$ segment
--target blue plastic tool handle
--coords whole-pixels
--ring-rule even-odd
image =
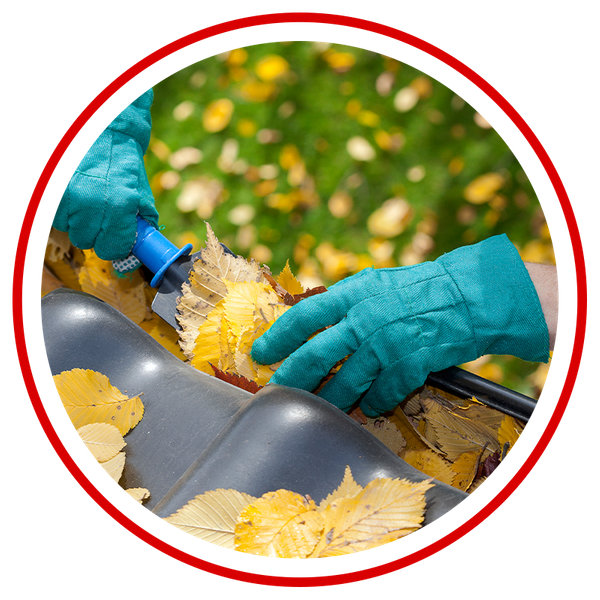
[[[188,255],[192,249],[192,244],[187,244],[180,249],[172,243],[159,231],[138,215],[137,218],[137,235],[136,242],[132,250],[133,255],[137,257],[154,275],[150,285],[153,287],[158,287],[162,281],[163,277],[167,270],[179,257]]]

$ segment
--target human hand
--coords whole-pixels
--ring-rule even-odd
[[[151,126],[150,109],[154,94],[150,89],[122,112],[98,138],[84,157],[70,181],[58,208],[53,224],[56,229],[67,232],[74,246],[84,249],[93,248],[99,257],[106,260],[113,260],[127,257],[136,240],[137,213],[156,228],[158,219],[144,164],[143,157],[149,143]]]
[[[367,269],[334,285],[325,293],[305,299],[287,311],[253,345],[252,356],[258,363],[271,364],[288,357],[271,378],[271,382],[310,391],[315,389],[338,361],[348,357],[339,371],[325,385],[319,395],[346,412],[359,400],[362,411],[368,416],[375,416],[392,409],[409,393],[423,384],[429,373],[472,360],[485,354],[511,354],[530,361],[547,362],[549,353],[548,331],[535,289],[517,252],[506,236],[496,236],[478,244],[457,249],[431,262],[413,266],[388,269]],[[309,337],[323,328],[327,328],[308,341]]]

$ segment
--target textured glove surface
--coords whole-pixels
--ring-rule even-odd
[[[413,266],[388,269],[367,269],[334,285],[325,293],[305,299],[283,314],[268,331],[253,344],[252,357],[260,363],[271,364],[289,356],[271,378],[270,382],[308,390],[315,389],[337,361],[348,357],[337,374],[325,385],[319,395],[342,410],[348,410],[360,399],[360,407],[367,416],[375,416],[392,409],[408,394],[423,384],[429,373],[472,360],[486,354],[510,354],[530,361],[547,362],[549,354],[548,331],[537,294],[526,269],[516,250],[504,234],[446,254],[435,261]],[[308,341],[311,335],[326,327],[326,329]]]
[[[93,248],[101,259],[110,260],[126,257],[135,243],[136,233],[136,217],[138,213],[156,227],[158,218],[146,173],[143,158],[149,143],[151,127],[150,107],[153,99],[153,93],[150,89],[122,112],[98,138],[84,157],[70,181],[62,198],[53,223],[55,229],[68,232],[72,244],[83,249]]]

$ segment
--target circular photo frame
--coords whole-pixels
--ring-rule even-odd
[[[586,285],[583,252],[576,221],[568,197],[552,161],[531,129],[505,98],[481,77],[455,58],[425,41],[391,27],[355,18],[323,14],[281,13],[239,19],[208,28],[186,36],[154,52],[119,76],[97,96],[75,120],[56,147],[38,181],[26,212],[19,240],[14,272],[13,303],[16,343],[23,376],[35,412],[55,451],[82,488],[115,520],[139,538],[170,557],[203,571],[243,582],[275,586],[325,586],[361,581],[405,568],[438,552],[464,536],[491,515],[520,485],[542,455],[560,422],[574,385],[582,352],[586,318]],[[569,349],[556,352],[552,394],[556,395],[555,403],[549,402],[535,419],[530,434],[512,465],[512,473],[506,471],[477,498],[452,510],[452,520],[443,519],[427,527],[427,535],[414,536],[394,558],[376,548],[359,562],[353,557],[346,557],[312,572],[304,565],[270,565],[257,557],[241,556],[234,564],[228,551],[197,549],[197,543],[163,523],[154,523],[157,518],[138,506],[131,508],[95,478],[91,465],[79,460],[74,440],[63,435],[62,422],[58,422],[40,392],[44,385],[37,375],[29,341],[31,336],[24,318],[24,276],[28,251],[39,208],[50,181],[74,140],[79,140],[83,131],[92,139],[98,134],[99,119],[93,117],[106,106],[114,106],[127,95],[132,100],[160,74],[173,73],[174,62],[188,64],[241,45],[239,34],[262,33],[261,38],[292,39],[305,24],[322,26],[324,39],[340,36],[340,42],[384,52],[407,62],[414,61],[414,66],[442,80],[450,70],[458,75],[465,90],[455,90],[454,80],[448,85],[475,106],[492,122],[533,175],[532,179],[542,192],[550,191],[557,200],[548,200],[544,207],[552,233],[558,232],[557,261],[561,269],[561,256],[569,278],[576,283],[571,303],[576,315],[575,330],[562,335]],[[291,27],[287,36],[284,27]]]

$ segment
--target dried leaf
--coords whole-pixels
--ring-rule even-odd
[[[499,428],[505,416],[503,413],[485,405],[478,403],[470,403],[463,407],[457,407],[453,410],[454,414],[471,420],[476,422],[483,423],[495,430]]]
[[[363,487],[356,483],[351,473],[350,467],[346,465],[346,467],[343,479],[338,488],[321,501],[318,508],[319,511],[323,511],[331,502],[344,498],[355,496],[363,490]]]
[[[60,231],[52,227],[48,239],[46,250],[45,260],[52,263],[61,261],[68,257],[71,246],[71,243],[67,232]]]
[[[277,278],[277,283],[283,287],[289,294],[293,296],[302,294],[306,291],[302,285],[293,274],[289,266],[289,259],[284,268],[281,272]]]
[[[367,419],[364,428],[383,443],[396,454],[400,454],[406,446],[406,441],[395,424],[385,417]]]
[[[113,425],[105,423],[91,423],[78,428],[77,431],[88,449],[90,450],[98,462],[105,462],[111,459],[127,445],[119,430]]]
[[[227,320],[231,334],[236,340],[240,338],[242,331],[251,329],[256,330],[261,324],[273,322],[288,309],[280,300],[269,284],[253,282],[243,282],[233,283],[225,280],[227,292],[223,302],[224,314]]]
[[[181,360],[185,360],[185,356],[182,351],[179,345],[179,338],[176,330],[160,317],[152,312],[151,318],[140,323],[140,327],[172,354]],[[151,304],[151,300],[147,299],[147,305]]]
[[[226,373],[213,366],[212,367],[214,373],[217,378],[254,394],[263,388],[255,382],[234,373]]]
[[[43,268],[42,277],[42,282],[41,293],[42,297],[54,290],[65,286],[60,279],[54,275],[50,269],[44,264]]]
[[[241,511],[235,529],[235,545],[237,550],[258,555],[285,558],[306,558],[313,550],[319,541],[323,525],[323,514],[317,511],[315,503],[306,497],[286,490],[279,490],[264,495]]]
[[[405,480],[391,479],[376,479],[368,484],[359,494],[353,497],[340,499],[329,504],[324,512],[324,534],[310,557],[325,557],[352,553],[380,545],[407,535],[420,527],[424,518],[425,504],[425,492],[434,485],[427,481],[416,483]]]
[[[498,430],[498,441],[501,447],[504,448],[505,444],[509,443],[509,449],[513,447],[520,435],[517,424],[514,418],[509,415],[505,415]]]
[[[266,384],[280,363],[273,365],[260,365],[251,359],[251,350],[254,340],[265,332],[279,316],[289,308],[280,301],[277,295],[268,284],[244,281],[235,283],[225,280],[226,295],[208,315],[204,323],[200,326],[191,364],[196,368],[210,374],[214,374],[214,367],[225,373],[239,375],[261,387]]]
[[[72,422],[76,428],[92,423],[106,423],[114,425],[123,436],[143,418],[144,407],[139,396],[131,398],[121,393],[116,387],[112,386],[105,375],[91,370],[73,369],[54,376],[54,381],[64,406]]]
[[[308,289],[303,293],[299,294],[286,296],[284,300],[285,304],[290,305],[290,306],[296,304],[302,300],[312,296],[320,294],[326,292],[327,288],[324,286],[316,286],[318,287]]]
[[[424,418],[428,420],[435,429],[439,446],[449,460],[454,461],[460,454],[473,450],[480,451],[487,447],[491,453],[500,449],[495,433],[491,428],[482,423],[478,423],[454,414],[432,399],[426,399],[421,401],[425,409]]]
[[[195,261],[188,281],[182,287],[183,296],[179,300],[177,307],[179,313],[177,319],[182,329],[180,344],[184,353],[188,358],[192,358],[199,328],[206,319],[208,315],[225,296],[227,292],[226,280],[230,282],[265,282],[264,271],[255,260],[248,261],[243,258],[226,253],[207,222],[207,239],[206,246],[200,252],[199,258]]]
[[[79,282],[81,286],[81,290],[94,296],[106,302],[125,315],[137,324],[141,323],[146,317],[147,309],[144,288],[146,284],[138,270],[126,277],[117,277],[110,261],[106,261],[97,257],[93,250],[84,250],[85,261],[79,272]]]
[[[243,509],[256,500],[253,496],[234,490],[217,489],[197,496],[176,512],[164,519],[178,528],[196,537],[223,547],[234,549],[234,532],[238,516]]]
[[[221,324],[224,317],[223,303],[219,302],[215,310],[211,311],[209,315],[200,326],[197,333],[198,337],[190,363],[195,368],[208,374],[213,374],[212,367],[215,366],[222,369],[221,360],[222,356],[228,357],[232,353],[227,340],[227,336],[223,337],[222,334]],[[225,327],[223,331],[227,331]]]
[[[480,465],[480,467],[478,470],[478,476],[489,477],[498,466],[501,461],[499,451],[487,456]]]
[[[119,481],[122,475],[124,469],[126,456],[125,457],[125,452],[120,452],[109,460],[105,462],[100,463],[101,465],[112,478],[117,482]]]
[[[456,475],[453,484],[454,486],[463,491],[467,491],[472,484],[476,477],[481,455],[481,452],[476,450],[470,450],[472,451],[465,452],[458,456],[452,465],[452,469]]]
[[[412,424],[399,406],[392,412],[394,413],[388,418],[400,431],[406,442],[406,451],[411,450],[422,450],[429,449],[439,453],[442,452],[422,436]]]
[[[135,500],[141,504],[146,500],[150,498],[150,491],[145,488],[130,488],[125,490],[130,496],[132,496]]]
[[[403,459],[410,465],[427,475],[449,485],[453,485],[453,481],[455,477],[455,473],[448,462],[438,454],[428,449],[424,450],[411,450],[404,452]]]

